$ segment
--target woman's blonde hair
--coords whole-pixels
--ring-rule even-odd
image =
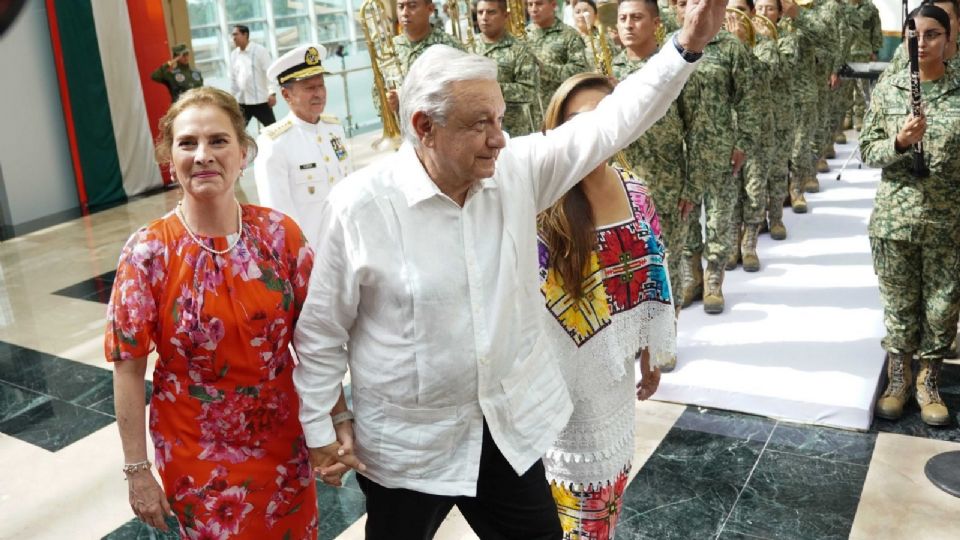
[[[189,90],[181,95],[171,106],[160,120],[158,125],[159,131],[155,145],[155,158],[159,164],[168,164],[171,160],[171,152],[173,141],[173,124],[177,116],[188,108],[209,105],[218,107],[227,114],[240,144],[247,149],[247,159],[252,161],[256,154],[256,140],[246,132],[246,122],[239,105],[232,95],[222,90],[211,87],[200,87]]]
[[[539,233],[550,250],[550,263],[562,279],[564,291],[577,300],[583,297],[583,273],[596,246],[595,223],[592,210],[579,182],[549,208],[538,216]],[[545,111],[543,131],[554,129],[564,122],[568,103],[572,96],[583,90],[596,89],[611,93],[615,86],[606,76],[596,73],[582,73],[569,78],[561,84],[554,94]]]

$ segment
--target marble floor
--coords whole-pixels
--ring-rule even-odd
[[[762,538],[771,539],[960,539],[960,500],[934,488],[922,473],[925,461],[939,452],[960,449],[960,366],[954,361],[942,371],[942,393],[954,416],[951,426],[937,429],[924,426],[914,405],[900,422],[875,421],[868,430],[860,432],[797,424],[721,410],[652,401],[638,404],[636,450],[617,539],[650,539]],[[122,456],[113,414],[110,366],[103,359],[102,343],[105,304],[122,242],[140,225],[172,208],[180,194],[173,189],[0,244],[0,539],[127,539],[164,537],[133,520],[120,467]],[[320,486],[321,538],[363,538],[364,503],[354,478],[341,490]],[[441,540],[475,538],[455,511],[437,534]],[[241,199],[256,201],[251,177],[240,182]],[[373,136],[354,142],[355,155],[362,154]]]

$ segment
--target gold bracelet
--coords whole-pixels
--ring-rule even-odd
[[[126,477],[134,473],[142,471],[148,471],[152,465],[149,460],[145,460],[140,462],[124,464],[122,470]]]

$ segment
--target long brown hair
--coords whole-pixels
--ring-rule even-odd
[[[563,280],[564,291],[579,301],[583,296],[583,273],[596,246],[595,220],[590,204],[579,182],[549,208],[538,216],[538,231],[550,251],[550,263]],[[592,89],[605,90],[609,93],[613,91],[613,85],[606,76],[596,73],[581,73],[565,80],[554,94],[545,112],[543,131],[555,128],[564,122],[568,103],[572,96],[583,90]]]

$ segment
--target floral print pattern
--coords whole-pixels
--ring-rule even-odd
[[[551,483],[551,489],[558,508],[564,540],[608,540],[614,538],[617,522],[622,509],[623,497],[631,466],[627,465],[613,480],[601,486],[590,485],[576,491],[572,486],[562,486],[555,483]]]
[[[122,361],[145,357],[155,348],[158,354],[150,406],[149,431],[155,447],[155,460],[167,495],[181,525],[180,537],[194,539],[277,538],[316,539],[318,523],[315,485],[298,416],[299,405],[292,381],[293,359],[289,349],[293,327],[305,298],[313,254],[293,220],[266,207],[242,206],[243,237],[233,250],[223,255],[211,254],[192,241],[173,212],[136,232],[123,248],[108,312],[105,351],[108,361]],[[200,238],[208,246],[221,250],[228,245],[227,238]]]

